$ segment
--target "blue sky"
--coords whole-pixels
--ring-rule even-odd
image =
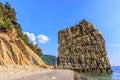
[[[37,42],[42,50],[44,54],[48,54],[57,56],[58,52],[57,53],[58,47],[58,31],[74,25],[79,23],[82,19],[85,19],[92,23],[96,25],[97,27],[102,33],[104,37],[106,42],[106,46],[108,54],[108,56],[112,65],[116,66],[120,66],[120,22],[120,0],[0,0],[0,1],[4,3],[6,1],[10,3],[12,7],[16,10],[17,14],[17,18],[19,23],[20,23],[23,30],[25,32],[30,35],[31,40],[35,43]]]

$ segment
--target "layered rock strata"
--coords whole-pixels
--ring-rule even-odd
[[[11,36],[9,35],[11,34],[7,35],[6,33],[0,33],[0,64],[1,66],[16,65],[24,65],[22,66],[28,65],[32,65],[32,66],[36,65],[42,67],[46,67],[47,69],[47,66],[35,52],[30,49],[20,37],[18,39],[17,36]],[[17,33],[15,34],[17,35]]]
[[[58,53],[57,67],[61,69],[71,69],[76,70],[82,72],[112,72],[112,70],[110,66],[110,62],[107,56],[106,48],[105,43],[105,41],[101,33],[96,27],[96,26],[91,23],[87,22],[86,20],[82,20],[79,24],[67,29],[59,31],[58,36],[59,36],[58,38],[59,46],[58,50],[59,54]]]
[[[24,34],[20,25],[17,21],[16,17],[16,13],[14,9],[15,8],[12,8],[10,4],[7,2],[4,4],[0,2],[0,66],[4,67],[5,66],[7,67],[11,65],[15,65],[19,66],[17,65],[26,66],[34,66],[32,65],[36,66],[36,65],[40,67],[46,67],[46,68],[48,67],[42,60],[39,56],[40,55],[42,55],[42,53],[41,49],[37,46],[33,44],[28,40],[28,36]],[[51,67],[50,65],[49,67]]]

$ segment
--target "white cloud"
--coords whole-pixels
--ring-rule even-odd
[[[119,47],[120,47],[120,44],[107,44],[107,46]]]
[[[33,44],[36,44],[36,35],[35,37],[34,33],[24,32],[24,34],[26,34],[31,42],[33,42]]]
[[[50,40],[48,37],[48,36],[41,34],[37,36],[37,38],[39,42],[44,44]]]
[[[38,42],[44,44],[50,40],[48,37],[48,36],[42,34],[35,36],[35,34],[34,33],[24,32],[24,34],[26,34],[31,42],[33,42],[33,44],[37,44],[37,41],[40,41]]]

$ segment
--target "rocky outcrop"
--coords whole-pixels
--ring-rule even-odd
[[[17,65],[25,65],[23,66],[28,65],[37,65],[41,67],[47,67],[47,66],[36,53],[29,48],[20,37],[18,39],[16,36],[12,36],[12,38],[9,33],[9,35],[5,33],[0,33],[0,65],[3,66],[12,65],[10,64]]]
[[[41,49],[37,46],[33,44],[29,41],[28,36],[24,34],[20,25],[17,21],[16,17],[16,13],[14,9],[12,8],[8,2],[7,2],[4,4],[0,2],[0,66],[16,65],[20,65],[22,66],[27,65],[31,66],[32,65],[36,65],[42,67],[48,67],[41,59],[38,55],[42,55],[42,53]]]
[[[93,24],[86,21],[87,20],[82,20],[82,22],[77,25],[74,26],[70,28],[68,28],[64,30],[59,31],[59,44],[58,53],[59,51],[57,63],[58,68],[67,69],[71,69],[76,70],[82,72],[91,72],[95,71],[100,72],[112,72],[110,65],[109,59],[108,59],[106,50],[105,41],[101,33]]]

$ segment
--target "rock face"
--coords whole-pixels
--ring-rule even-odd
[[[9,3],[7,2],[4,4],[0,2],[0,66],[17,65],[37,65],[41,67],[48,67],[41,59],[38,55],[41,54],[41,49],[40,49],[36,46],[32,44],[31,45],[28,39],[27,35],[25,35],[22,31],[20,24],[18,23],[16,18],[16,14],[15,10],[11,7]]]
[[[76,70],[82,72],[94,72],[92,71],[99,72],[112,72],[112,68],[111,70],[109,59],[108,59],[105,45],[105,41],[101,33],[101,31],[100,33],[93,24],[86,21],[87,20],[82,20],[82,22],[77,25],[73,26],[75,27],[68,28],[64,30],[59,31],[59,46],[58,50],[59,54],[58,53],[57,67],[61,69],[71,69]]]
[[[1,31],[0,36],[0,65],[3,66],[12,65],[10,64],[17,65],[37,65],[41,67],[47,67],[45,64],[38,55],[27,46],[21,38],[17,38],[16,36],[10,36],[12,33],[8,35],[6,33],[2,33]]]

